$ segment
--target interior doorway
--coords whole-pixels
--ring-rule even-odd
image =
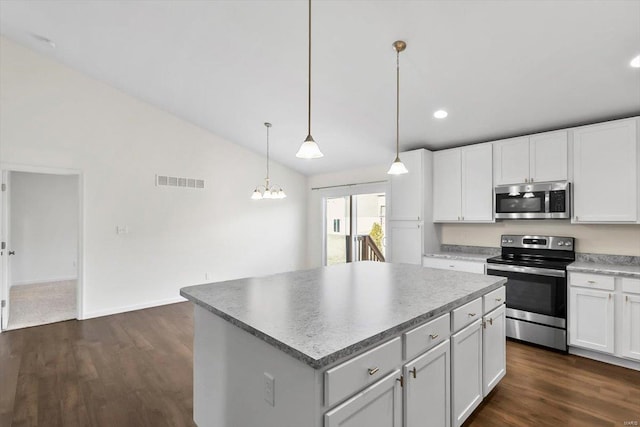
[[[356,261],[385,261],[385,239],[386,223],[385,219],[386,205],[385,193],[370,193],[343,196],[329,197],[324,198],[325,226],[325,252],[324,257],[325,265],[330,265]]]
[[[3,169],[2,226],[2,329],[7,330],[23,328],[78,318],[79,311],[81,266],[80,261],[81,221],[80,196],[80,176],[78,172],[61,171],[51,173],[34,170],[23,170]]]

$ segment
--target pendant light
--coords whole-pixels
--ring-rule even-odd
[[[311,134],[311,0],[308,1],[308,13],[309,17],[308,21],[309,25],[308,44],[308,134],[295,156],[299,158],[312,159],[323,157],[323,154],[314,140]]]
[[[270,185],[269,168],[269,130],[272,125],[271,123],[265,122],[264,125],[267,129],[266,134],[267,132],[267,163],[265,183],[264,185],[260,185],[256,187],[251,197],[252,200],[270,199],[282,199],[286,197],[285,193],[281,187],[274,185]]]
[[[399,110],[400,106],[399,99],[399,85],[400,79],[399,58],[399,54],[406,49],[406,42],[399,40],[393,43],[394,50],[396,51],[396,66],[397,70],[396,89],[396,157],[387,173],[392,175],[396,175],[408,173],[408,171],[402,162],[399,157]]]

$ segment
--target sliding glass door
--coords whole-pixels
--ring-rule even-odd
[[[325,197],[325,264],[330,265],[355,261],[377,261],[384,262],[385,258],[384,238],[385,234],[385,193],[372,193],[335,197]]]

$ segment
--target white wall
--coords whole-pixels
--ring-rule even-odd
[[[11,285],[16,285],[77,279],[78,220],[78,177],[71,175],[55,175],[34,173],[12,172],[10,178],[10,226],[11,234],[10,247],[16,254],[10,258],[11,264]]]
[[[312,188],[379,181],[388,181],[387,173],[388,165],[381,165],[372,167],[357,169],[341,172],[310,176],[308,180],[309,197],[307,210],[308,214],[307,225],[308,231],[307,264],[310,269],[322,265],[323,239],[322,235],[324,218],[322,217],[323,209],[322,203],[323,197],[354,193],[362,193],[389,192],[387,183],[379,184],[365,185],[354,187],[344,187],[322,190],[312,190]]]
[[[205,273],[214,281],[300,269],[306,263],[306,236],[307,178],[278,164],[271,165],[272,177],[287,191],[288,199],[252,201],[249,196],[264,177],[265,158],[156,108],[48,59],[3,37],[0,41],[2,56],[0,63],[0,162],[78,169],[83,173],[84,223],[84,269],[83,318],[178,300],[180,287],[205,282]],[[155,187],[155,174],[206,179],[205,190]],[[115,234],[116,226],[127,226],[130,234]]]

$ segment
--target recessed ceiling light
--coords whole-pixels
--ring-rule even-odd
[[[448,114],[445,110],[439,110],[435,112],[434,112],[433,116],[436,118],[441,119],[445,118],[449,115]]]
[[[639,55],[635,57],[630,61],[630,66],[636,68],[640,68],[640,55]]]
[[[38,34],[32,33],[31,36],[35,39],[39,41],[47,44],[51,47],[55,48],[56,46],[55,42],[52,40],[44,36]]]

